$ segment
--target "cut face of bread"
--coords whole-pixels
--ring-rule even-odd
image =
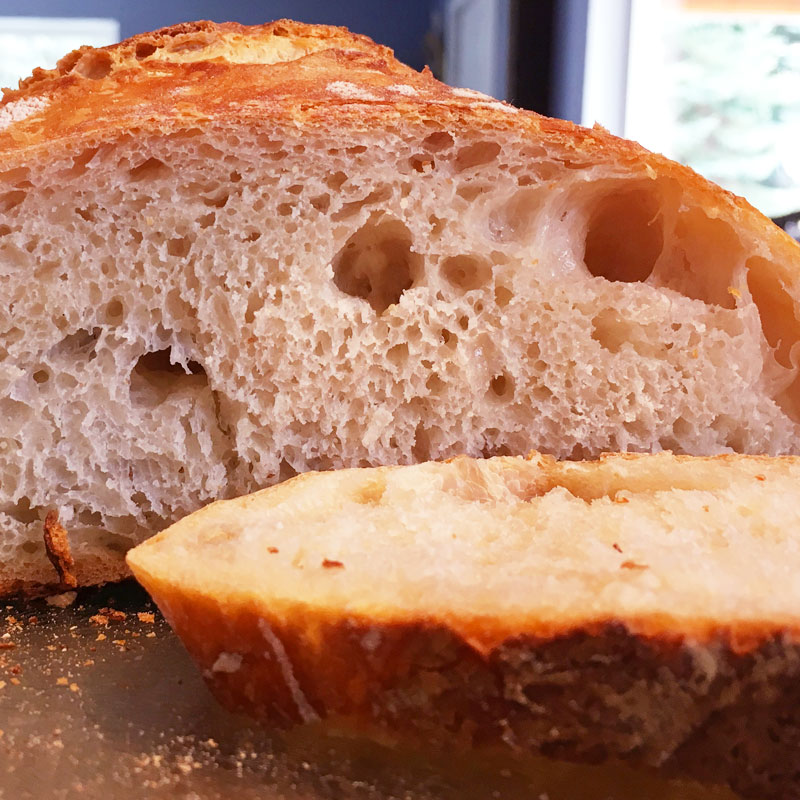
[[[734,456],[701,459],[663,455],[605,457],[600,462],[558,463],[547,457],[467,459],[413,466],[308,474],[253,495],[209,505],[129,553],[128,562],[186,645],[222,703],[272,721],[306,721],[331,718],[443,745],[505,743],[520,751],[595,761],[614,757],[726,784],[762,799],[796,796],[796,751],[800,743],[800,489],[800,460]]]
[[[469,91],[451,89],[396,62],[388,50],[342,30],[283,22],[256,28],[196,23],[141,36],[111,48],[73,52],[53,72],[38,71],[0,104],[0,406],[0,592],[55,582],[42,542],[43,518],[54,509],[67,532],[79,584],[120,576],[124,550],[168,523],[216,498],[244,493],[304,470],[414,462],[458,455],[523,454],[534,448],[563,457],[588,457],[606,450],[781,453],[798,451],[798,247],[750,206],[670,161],[607,134],[524,112]]]

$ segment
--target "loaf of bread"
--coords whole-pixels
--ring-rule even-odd
[[[123,552],[152,533],[212,500],[244,493],[310,469],[410,463],[459,455],[520,455],[533,448],[565,458],[591,457],[607,450],[777,454],[799,452],[800,249],[790,238],[747,204],[673,162],[613,136],[516,109],[469,90],[452,89],[395,61],[390,50],[341,29],[283,22],[253,28],[200,22],[142,35],[111,48],[76,50],[50,71],[38,70],[0,101],[0,518],[0,592],[109,580],[125,574]],[[44,519],[58,513],[59,550],[43,546]]]
[[[506,744],[519,751],[580,760],[619,759],[717,783],[762,800],[800,798],[800,459],[739,456],[696,458],[664,454],[607,456],[596,462],[556,462],[551,457],[468,459],[410,466],[311,473],[243,498],[210,504],[128,553],[128,562],[197,661],[214,693],[226,705],[273,721],[289,723],[329,718],[438,746]]]

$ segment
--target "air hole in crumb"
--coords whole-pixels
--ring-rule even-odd
[[[506,373],[494,377],[490,382],[490,391],[496,398],[505,399],[514,395],[514,379]]]
[[[775,264],[761,257],[755,256],[747,259],[747,286],[758,309],[764,336],[773,350],[775,359],[782,367],[793,368],[792,353],[800,339],[800,320],[793,299],[778,276]],[[794,421],[800,420],[800,374],[775,400]]]
[[[459,150],[455,160],[455,165],[456,171],[462,171],[470,169],[486,164],[490,163],[496,159],[500,152],[501,148],[499,144],[495,142],[484,142],[479,142],[463,147]]]
[[[47,382],[50,378],[50,374],[48,370],[44,369],[40,369],[33,373],[33,380],[38,384],[42,384]]]
[[[415,431],[414,443],[412,447],[412,456],[415,462],[420,463],[429,460],[431,455],[431,446],[429,433],[422,425],[418,425]]]
[[[81,56],[75,65],[73,71],[86,78],[94,80],[98,80],[104,78],[110,73],[113,63],[113,59],[109,52],[102,50],[90,50]]]
[[[456,192],[457,196],[468,202],[472,202],[485,191],[488,191],[488,187],[483,184],[470,182],[459,187]]]
[[[365,225],[353,233],[333,260],[334,284],[344,293],[366,300],[378,314],[399,301],[403,292],[410,288],[422,270],[422,256],[412,250],[413,240],[407,227],[399,220],[373,215]]]
[[[607,194],[596,206],[591,214],[585,243],[584,262],[592,275],[613,281],[628,282],[644,281],[648,278],[663,247],[663,222],[658,198],[652,192],[645,189],[624,189]]]
[[[147,58],[154,54],[158,48],[153,44],[149,42],[139,42],[135,49],[135,56],[139,61]]]
[[[414,171],[421,173],[431,172],[435,167],[435,159],[430,154],[417,154],[409,158],[409,163]]]
[[[502,308],[506,307],[513,298],[513,291],[507,287],[502,285],[497,285],[495,289],[495,301],[498,307]]]
[[[169,52],[174,53],[192,52],[201,50],[206,48],[209,43],[209,39],[206,35],[202,33],[192,38],[181,38],[170,44],[168,48]]]
[[[167,243],[167,251],[170,256],[179,257],[186,257],[189,253],[192,247],[192,243],[189,237],[171,238]]]
[[[458,321],[459,325],[463,330],[467,330],[469,327],[469,317],[466,315],[462,315]]]
[[[702,208],[691,208],[679,213],[674,228],[673,244],[675,249],[668,263],[659,264],[658,274],[654,276],[662,284],[691,298],[730,309],[736,306],[736,298],[728,291],[733,282],[733,270],[741,264],[746,254],[738,234],[733,226],[721,219],[709,217]]]
[[[476,256],[468,255],[459,255],[447,258],[440,264],[440,271],[443,278],[453,287],[463,292],[483,288],[491,280],[492,274],[491,266],[484,260]]]
[[[197,218],[197,222],[200,227],[204,229],[209,227],[215,223],[216,217],[215,212],[208,212],[210,213],[201,216]]]
[[[282,203],[277,206],[277,211],[278,215],[284,217],[291,216],[294,208],[294,205],[290,203]]]
[[[347,175],[340,171],[339,171],[329,176],[326,180],[326,184],[334,191],[338,191],[347,180]]]
[[[375,205],[384,203],[391,198],[392,194],[391,188],[387,186],[382,186],[368,193],[364,198],[343,204],[340,209],[331,215],[331,219],[336,222],[344,220],[355,215],[365,207],[371,205]]]
[[[94,327],[92,330],[82,329],[68,335],[63,338],[54,348],[59,354],[64,355],[74,360],[81,360],[92,361],[96,356],[96,346],[102,330],[100,327]]]
[[[110,322],[118,322],[122,318],[124,310],[122,302],[118,299],[113,299],[107,304],[105,313],[106,319]]]
[[[257,231],[253,231],[248,233],[243,237],[243,241],[249,242],[253,242],[257,241],[261,238],[262,234]]]
[[[5,236],[11,233],[11,228],[7,225],[0,225],[0,237]]]
[[[310,203],[314,209],[324,214],[329,210],[331,199],[329,194],[325,193],[311,198]]]
[[[96,147],[94,148],[88,148],[73,158],[73,165],[70,169],[66,171],[67,176],[77,176],[85,173],[89,164],[100,149]]]
[[[30,177],[30,172],[28,168],[23,166],[0,172],[0,182],[13,185],[16,188],[30,188],[32,184],[29,179]]]
[[[257,294],[253,294],[249,296],[245,314],[245,322],[249,324],[253,322],[258,311],[262,309],[266,300],[265,296]]]
[[[426,387],[431,395],[441,395],[446,387],[445,383],[438,374],[432,373],[426,381]]]
[[[441,234],[444,229],[445,225],[445,220],[435,215],[429,215],[429,222],[431,226],[430,235],[433,236],[437,236]]]
[[[190,359],[186,364],[186,369],[181,363],[173,363],[170,347],[160,350],[148,352],[139,358],[131,373],[131,396],[141,402],[151,405],[163,402],[170,393],[196,384],[198,380],[207,384],[207,378],[202,365]]]
[[[349,155],[356,155],[364,153],[367,151],[367,147],[364,145],[356,145],[346,149],[346,153]]]
[[[441,333],[441,337],[442,341],[445,345],[451,349],[453,349],[457,346],[458,342],[458,336],[454,333],[446,329],[442,329]]]
[[[31,504],[30,498],[23,496],[17,502],[12,505],[2,507],[2,511],[16,521],[24,525],[27,525],[41,520],[40,507]]]
[[[9,212],[14,208],[22,203],[27,193],[23,190],[13,190],[0,195],[0,213],[4,214]]]
[[[204,197],[203,202],[207,207],[222,208],[226,205],[229,199],[229,194],[225,190],[215,195]]]
[[[95,221],[94,215],[94,211],[97,207],[95,206],[85,208],[81,209],[76,209],[76,213],[82,218],[86,221],[91,222]]]
[[[147,181],[163,179],[171,174],[172,170],[162,161],[154,157],[151,157],[135,167],[130,169],[129,174],[132,181]]]
[[[278,480],[283,481],[296,476],[299,474],[298,472],[286,458],[280,460],[278,475]]]
[[[387,352],[386,357],[388,361],[397,366],[401,366],[405,364],[409,355],[408,345],[404,342],[393,346]]]
[[[453,146],[454,142],[453,138],[449,133],[441,131],[430,133],[422,142],[423,149],[433,152],[439,152]]]

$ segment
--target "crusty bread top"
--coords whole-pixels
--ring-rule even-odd
[[[390,126],[393,118],[410,124],[433,120],[445,126],[462,125],[495,129],[512,129],[563,151],[563,160],[571,169],[605,162],[648,177],[671,175],[695,193],[698,202],[719,216],[733,218],[767,243],[780,271],[782,261],[800,262],[800,246],[742,199],[722,190],[687,168],[595,126],[592,130],[515,108],[468,89],[451,88],[434,79],[428,70],[418,73],[394,59],[392,51],[346,29],[282,20],[259,26],[202,21],[186,23],[143,34],[105,48],[82,47],[61,59],[54,70],[38,69],[15,90],[4,89],[0,109],[0,177],[47,147],[106,141],[124,135],[200,126],[212,119],[244,120],[261,116],[288,117],[300,126],[368,128],[375,125]],[[800,277],[796,268],[780,276],[785,283],[794,284]]]
[[[210,597],[224,607],[260,607],[276,616],[299,615],[309,621],[342,617],[388,624],[444,625],[483,651],[520,636],[549,637],[578,630],[593,631],[618,622],[640,636],[702,640],[720,637],[742,652],[776,635],[800,636],[800,535],[800,459],[730,456],[695,458],[661,454],[648,456],[616,455],[593,462],[558,462],[549,457],[467,459],[413,466],[311,473],[247,497],[212,504],[128,553],[129,566],[165,609],[173,592]]]

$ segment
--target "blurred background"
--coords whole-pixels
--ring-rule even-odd
[[[800,0],[383,0],[145,0],[138,2],[111,0],[0,0],[0,86],[14,86],[36,66],[53,67],[61,55],[83,44],[102,45],[162,26],[193,19],[230,20],[253,24],[283,17],[347,26],[393,48],[400,59],[419,69],[428,63],[438,77],[454,85],[472,88],[536,111],[590,125],[598,122],[616,134],[627,137],[691,166],[718,183],[744,197],[800,239]]]

